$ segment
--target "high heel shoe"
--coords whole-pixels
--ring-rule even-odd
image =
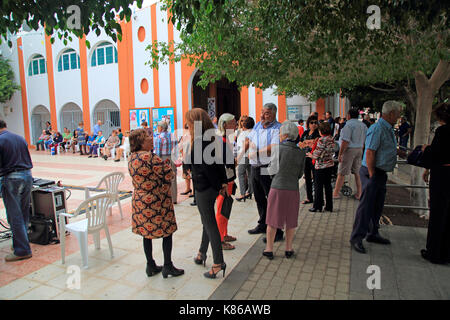
[[[152,263],[147,263],[146,272],[147,276],[150,277],[157,274],[157,273],[161,272],[163,268],[162,266],[157,266],[154,262]]]
[[[171,264],[167,266],[165,264],[164,267],[162,269],[162,274],[163,278],[167,278],[169,274],[170,275],[174,277],[176,277],[184,274],[184,270],[175,268],[172,263]]]
[[[191,193],[192,191],[193,190],[188,190],[188,191],[180,193],[182,195],[187,195]]]
[[[312,212],[322,212],[322,209],[312,208],[310,208],[309,211]]]
[[[285,257],[289,259],[290,258],[294,255],[294,251],[293,250],[291,251],[285,251]]]
[[[206,254],[204,255],[201,253],[200,253],[194,258],[194,262],[199,265],[203,264],[204,266],[205,268],[206,266],[206,261],[207,257]],[[201,257],[200,260],[198,257]]]
[[[239,202],[244,201],[245,202],[247,198],[246,196],[243,196],[239,198],[235,198],[237,202],[238,201]]]
[[[227,264],[223,263],[219,265],[213,265],[210,271],[203,274],[207,278],[215,279],[218,272],[219,273],[222,269],[223,271],[223,278],[225,275],[226,265]],[[218,268],[220,267],[220,269],[216,272],[213,271]]]
[[[273,260],[274,258],[273,252],[263,251],[263,256],[267,257],[269,260]]]
[[[249,194],[244,197],[247,198],[251,200],[252,200],[252,194]]]

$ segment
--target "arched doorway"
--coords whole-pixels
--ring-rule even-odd
[[[120,112],[119,108],[115,103],[110,100],[105,99],[98,102],[94,109],[94,117],[93,115],[94,126],[99,120],[103,122],[101,127],[102,131],[104,137],[109,137],[109,136],[113,130],[120,128],[121,125],[120,120]]]
[[[64,128],[66,128],[71,132],[72,132],[77,128],[79,123],[84,121],[83,120],[83,116],[81,108],[76,104],[71,102],[66,104],[65,104],[61,110],[60,114],[60,118],[61,130],[63,131]]]
[[[46,122],[51,120],[50,119],[50,113],[48,109],[44,106],[43,105],[39,105],[34,108],[31,116],[32,136],[33,141],[31,142],[36,143],[42,132],[46,127]]]
[[[234,82],[230,82],[225,78],[210,84],[204,89],[196,84],[200,81],[201,71],[197,71],[192,80],[192,107],[197,107],[202,108],[208,111],[208,98],[215,98],[216,110],[216,115],[218,118],[224,113],[229,113],[234,115],[237,121],[241,115],[240,92],[236,83]]]

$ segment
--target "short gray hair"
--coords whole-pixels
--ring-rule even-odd
[[[386,115],[393,111],[397,111],[400,113],[401,113],[403,106],[400,102],[392,100],[389,100],[384,103],[382,107],[382,114],[386,114]]]
[[[225,134],[224,124],[231,120],[235,119],[235,116],[229,113],[225,113],[221,115],[218,121],[218,131],[221,136],[224,136]]]
[[[263,107],[263,108],[272,110],[276,115],[277,112],[277,108],[275,104],[273,103],[266,103]]]
[[[287,120],[283,122],[280,129],[280,133],[281,135],[285,135],[286,134],[290,140],[296,140],[299,135],[299,133],[298,128],[296,124],[288,120]]]
[[[164,132],[165,131],[169,128],[168,127],[167,122],[163,120],[161,121],[159,121],[157,125],[158,126],[162,128]]]

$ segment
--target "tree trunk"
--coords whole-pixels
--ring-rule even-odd
[[[433,100],[438,90],[450,76],[450,63],[445,61],[441,60],[435,70],[431,78],[429,79],[420,71],[415,73],[415,81],[417,93],[416,116],[414,136],[415,145],[429,144],[430,132],[430,124]],[[419,188],[411,190],[411,198],[415,206],[428,207],[428,189],[417,189]],[[411,185],[425,185],[422,176],[424,169],[418,167],[412,166],[411,173]],[[417,210],[418,213],[428,215],[428,211]]]

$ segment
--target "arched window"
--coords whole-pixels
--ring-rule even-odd
[[[73,49],[67,49],[60,57],[58,61],[58,70],[59,72],[68,70],[79,69],[80,67],[80,59],[79,57]]]
[[[103,42],[95,49],[92,55],[91,60],[91,66],[93,67],[102,65],[107,64],[117,63],[118,61],[117,54],[118,56],[117,50],[113,45],[107,42]]]
[[[45,58],[41,55],[36,55],[36,56],[32,58],[29,64],[28,73],[29,77],[30,76],[47,73],[46,72],[46,65]]]

